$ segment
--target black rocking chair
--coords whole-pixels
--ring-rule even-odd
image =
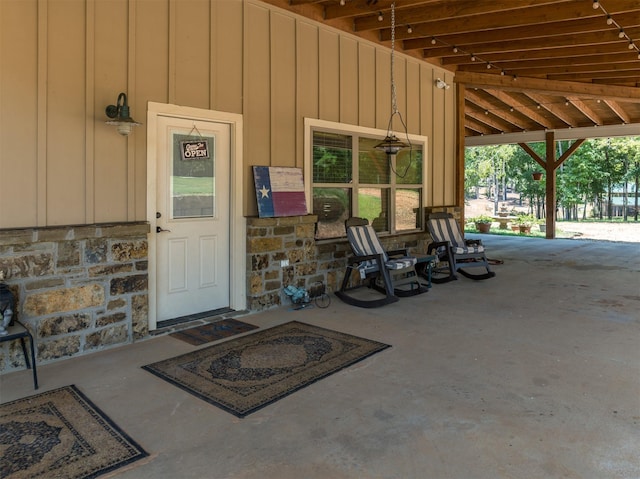
[[[482,280],[494,277],[496,273],[491,270],[485,254],[485,249],[480,240],[465,240],[461,232],[458,222],[449,213],[435,213],[429,216],[427,227],[433,241],[428,247],[428,253],[437,256],[440,262],[432,273],[432,282],[437,283],[442,283],[457,279],[456,272],[460,273],[466,277],[475,280]],[[472,268],[483,268],[483,272],[475,274],[466,270]]]
[[[416,258],[409,255],[406,249],[385,252],[373,228],[366,219],[358,218],[349,218],[345,223],[348,239],[354,255],[348,259],[347,269],[340,288],[335,294],[343,301],[352,305],[367,308],[378,307],[398,301],[398,296],[411,296],[423,293],[428,291],[428,287],[421,283],[420,279],[415,270]],[[352,294],[354,289],[366,286],[384,295],[373,299],[359,298]],[[354,271],[358,271],[361,281],[356,281],[355,287],[351,285],[352,280],[351,275]]]

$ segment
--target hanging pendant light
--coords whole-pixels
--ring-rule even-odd
[[[412,146],[399,140],[392,131],[392,125],[394,116],[398,116],[403,126],[408,139],[407,127],[398,109],[397,105],[396,90],[394,78],[395,37],[395,2],[391,2],[391,66],[390,70],[391,74],[391,89],[392,113],[388,123],[387,134],[384,140],[375,146],[376,149],[383,151],[388,155],[395,155],[401,150]]]

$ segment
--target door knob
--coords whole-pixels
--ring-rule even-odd
[[[156,232],[159,233],[166,232],[170,232],[170,230],[166,229],[161,228],[163,227],[157,226],[156,228]]]

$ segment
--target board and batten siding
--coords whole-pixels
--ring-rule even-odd
[[[248,216],[257,215],[251,170],[251,165],[304,166],[304,118],[314,118],[386,130],[390,112],[390,50],[255,0],[2,0],[0,8],[0,228],[42,227],[146,220],[146,118],[148,101],[242,114],[244,119],[243,213]],[[453,85],[453,75],[398,52],[394,68],[399,108],[411,133],[429,137],[426,165],[428,182],[425,192],[425,206],[452,205],[456,199],[454,90],[437,90],[433,83],[438,76]],[[119,92],[127,93],[132,117],[144,124],[125,139],[105,124],[105,106],[115,103]]]

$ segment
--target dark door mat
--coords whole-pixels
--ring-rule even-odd
[[[0,405],[0,477],[7,479],[51,478],[82,479],[96,478],[147,456],[146,452],[115,424],[85,396],[75,386],[71,385]]]
[[[193,345],[199,345],[218,340],[238,334],[253,330],[259,327],[230,318],[229,318],[170,334],[171,336]]]

